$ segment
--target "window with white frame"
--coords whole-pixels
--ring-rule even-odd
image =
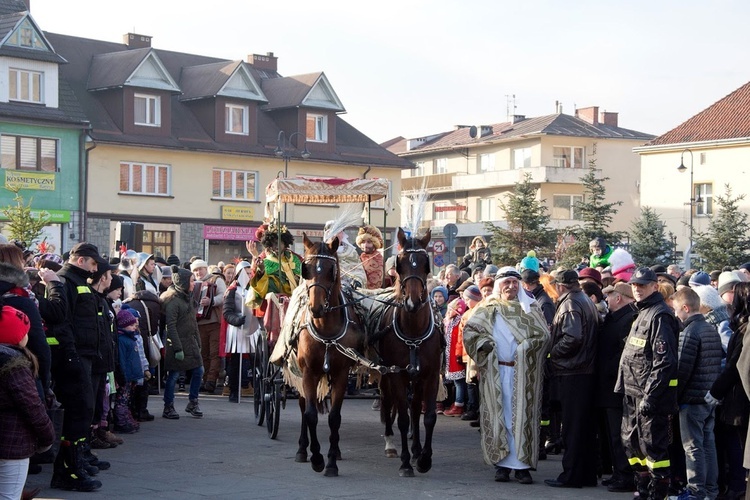
[[[1,167],[7,169],[29,170],[36,171],[55,172],[59,170],[59,141],[55,139],[21,136],[7,135],[3,134],[0,139],[0,147]]]
[[[27,48],[46,50],[46,47],[40,35],[33,27],[31,23],[27,18],[21,24],[19,28],[11,34],[6,43],[10,45]]]
[[[160,96],[149,95],[145,94],[135,94],[134,99],[134,121],[136,125],[153,126],[161,126],[160,105]]]
[[[442,174],[447,173],[447,158],[440,158],[435,160],[434,167],[434,173],[437,174]]]
[[[420,177],[425,175],[425,162],[423,161],[419,161],[417,162],[416,163],[416,168],[412,170],[412,177]]]
[[[258,199],[257,186],[258,171],[245,171],[221,169],[213,169],[213,184],[212,197],[219,199],[226,199],[242,201],[255,201]]]
[[[553,149],[553,166],[565,168],[584,168],[584,154],[585,152],[583,147],[555,146]]]
[[[249,135],[249,110],[248,106],[242,106],[230,104],[227,104],[225,108],[225,130],[227,134]]]
[[[531,147],[525,148],[519,148],[513,150],[513,159],[512,168],[516,169],[529,168],[531,167]]]
[[[713,215],[713,205],[712,184],[709,183],[694,184],[695,195],[694,202],[696,216],[709,216]]]
[[[328,141],[327,133],[328,129],[328,124],[327,126],[328,117],[324,115],[308,113],[306,121],[306,137],[307,141],[327,143]]]
[[[495,171],[495,154],[482,154],[479,156],[480,164],[480,171],[484,172]]]
[[[495,208],[496,202],[495,198],[483,198],[478,200],[478,206],[479,220],[487,222],[495,220]]]
[[[550,218],[558,220],[581,220],[580,211],[575,205],[583,202],[583,195],[566,195],[553,195],[553,205]]]
[[[42,88],[43,74],[39,72],[15,68],[10,68],[9,73],[9,100],[34,103],[43,103],[43,93]]]
[[[120,162],[120,193],[145,195],[154,196],[169,196],[171,193],[171,181],[170,177],[171,169],[169,165],[150,164],[146,163]]]

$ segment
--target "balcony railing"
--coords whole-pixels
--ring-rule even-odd
[[[450,191],[452,188],[452,180],[456,173],[445,173],[443,174],[438,174],[415,177],[402,178],[401,183],[401,188],[402,192],[420,191],[423,187],[428,191],[432,192],[441,191]]]
[[[457,191],[512,186],[516,183],[523,181],[525,173],[531,174],[531,183],[547,183],[582,184],[581,178],[587,173],[585,169],[577,169],[547,166],[518,169],[493,171],[476,174],[454,175],[452,189]]]

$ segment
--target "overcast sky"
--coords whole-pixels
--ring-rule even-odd
[[[541,0],[537,1],[405,0],[398,1],[324,0],[314,1],[194,0],[31,0],[31,14],[44,31],[121,43],[123,34],[130,32],[152,36],[152,47],[223,58],[247,60],[247,54],[273,52],[279,59],[279,72],[284,76],[324,71],[347,111],[343,118],[379,143],[399,135],[410,138],[451,129],[456,124],[491,124],[505,121],[509,96],[515,95],[515,114],[538,116],[554,113],[556,100],[562,103],[564,112],[572,115],[575,108],[596,105],[602,110],[619,112],[620,126],[659,136],[749,81],[750,3],[744,0]]]

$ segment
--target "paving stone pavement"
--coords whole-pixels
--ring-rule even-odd
[[[321,499],[325,498],[346,499],[451,499],[515,499],[519,498],[564,499],[568,498],[625,500],[632,497],[631,493],[610,493],[602,486],[580,489],[561,489],[544,486],[543,479],[556,477],[561,470],[560,455],[539,462],[532,485],[494,482],[494,469],[482,461],[478,431],[459,419],[440,415],[435,429],[433,466],[431,471],[408,478],[398,477],[399,460],[385,458],[379,412],[371,410],[372,398],[349,398],[344,402],[340,444],[343,460],[339,462],[339,477],[330,478],[314,472],[308,463],[294,463],[301,417],[297,400],[290,399],[282,410],[279,434],[276,440],[269,439],[266,428],[255,425],[251,398],[243,398],[240,404],[231,404],[222,396],[200,396],[203,419],[196,419],[183,411],[188,401],[184,393],[178,394],[174,405],[180,414],[180,420],[168,420],[161,417],[162,402],[159,396],[150,396],[149,409],[157,418],[152,422],[143,422],[139,433],[122,436],[126,443],[114,449],[96,450],[99,457],[112,463],[111,469],[98,473],[104,487],[90,494],[49,489],[52,465],[44,465],[42,474],[30,476],[26,486],[44,488],[37,498],[54,499],[104,498],[109,499],[151,498],[188,500],[199,499]],[[324,456],[328,448],[328,429],[326,416],[321,416],[318,427]]]

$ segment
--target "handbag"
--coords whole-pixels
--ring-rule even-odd
[[[147,343],[149,344],[145,348],[148,361],[150,367],[158,366],[161,359],[161,354],[160,350],[162,346],[159,338],[151,330],[150,313],[147,305],[142,301],[140,301],[143,307],[146,317],[146,321],[149,333]]]

